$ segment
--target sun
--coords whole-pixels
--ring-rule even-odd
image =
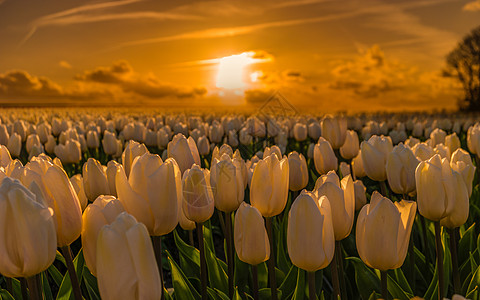
[[[216,81],[217,88],[230,89],[241,89],[245,87],[244,76],[244,70],[247,65],[251,64],[255,61],[248,52],[245,52],[240,54],[224,57],[220,59]]]

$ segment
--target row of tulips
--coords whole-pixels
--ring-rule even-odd
[[[239,147],[236,151],[226,144],[209,152],[200,151],[200,143],[191,136],[187,139],[181,132],[173,136],[162,156],[151,154],[145,145],[129,140],[121,156],[121,164],[112,160],[105,166],[90,157],[83,166],[82,173],[69,178],[62,167],[69,162],[42,154],[33,157],[25,166],[18,160],[12,160],[7,147],[0,147],[0,155],[5,178],[2,182],[5,220],[3,228],[12,223],[3,244],[10,269],[1,270],[7,286],[11,277],[27,278],[31,295],[41,296],[39,273],[50,269],[58,247],[62,250],[71,278],[72,293],[80,299],[81,289],[77,276],[80,256],[85,258],[86,270],[97,276],[99,293],[103,299],[154,299],[171,296],[163,290],[162,254],[167,254],[176,298],[193,297],[260,297],[263,293],[256,288],[259,272],[258,267],[268,259],[269,297],[301,297],[302,269],[307,271],[309,290],[305,293],[311,300],[329,290],[315,288],[319,270],[329,267],[331,275],[322,273],[321,280],[333,285],[331,293],[349,299],[343,264],[347,262],[341,241],[353,236],[351,232],[357,218],[355,234],[357,254],[369,267],[381,270],[382,292],[384,299],[391,293],[387,271],[402,266],[410,245],[409,256],[415,258],[415,248],[409,238],[415,219],[433,221],[436,235],[438,288],[424,295],[437,293],[440,298],[449,289],[442,277],[443,254],[440,225],[450,228],[461,227],[467,220],[475,168],[468,152],[460,149],[461,143],[456,133],[448,135],[441,129],[432,130],[425,144],[413,138],[394,147],[391,138],[374,135],[360,144],[356,131],[347,131],[346,119],[327,117],[321,123],[322,136],[310,147],[306,138],[289,141],[290,147],[304,153],[292,152],[284,158],[281,150],[288,147],[267,147],[246,161],[241,157],[251,149]],[[199,259],[200,281],[197,287],[176,265],[168,251],[162,251],[162,236],[177,236],[177,224],[188,232],[196,228],[199,253],[190,253]],[[215,208],[226,240],[226,271],[203,233],[210,231]],[[235,271],[238,267],[237,259],[252,266],[250,292],[235,282]],[[83,250],[78,254],[76,273],[69,246],[80,237],[80,232]],[[469,150],[474,153],[479,126],[468,128],[467,142]],[[175,238],[176,253],[193,249]],[[48,241],[40,251],[31,247],[40,239]],[[359,286],[358,291],[374,295],[377,290]],[[377,192],[366,194],[364,183],[370,188],[382,190],[383,196]],[[408,284],[404,291],[402,296],[415,295]],[[398,193],[404,200],[393,202],[386,197],[389,193],[393,201]],[[24,208],[33,202],[38,208],[37,212]],[[222,291],[220,284],[225,277],[228,281],[227,288]],[[290,291],[285,285],[297,278],[297,282]],[[26,235],[25,244],[13,243]],[[295,123],[292,130],[297,133],[302,130]],[[284,279],[277,290],[277,276]],[[369,179],[353,180],[351,176],[359,178],[366,175]],[[454,292],[462,292],[454,281]],[[310,191],[297,192],[310,185]],[[417,202],[406,200],[416,195]],[[185,262],[179,261],[183,269],[187,269]],[[417,203],[421,217],[416,217]],[[465,292],[475,292],[474,285]],[[42,253],[44,258],[31,259]],[[428,241],[423,243],[423,249],[428,248]],[[32,261],[34,268],[25,267]],[[213,271],[229,273],[224,276]],[[429,230],[423,223],[423,231]]]

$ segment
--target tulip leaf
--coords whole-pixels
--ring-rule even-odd
[[[268,300],[272,299],[271,294],[271,288],[262,288],[264,289],[259,289],[259,299],[262,300]],[[282,290],[281,292],[278,288],[277,291],[277,297],[281,299],[282,295]]]
[[[63,276],[57,268],[52,264],[47,270],[49,274],[52,278],[58,288],[61,284],[63,279]]]
[[[478,299],[478,291],[480,284],[480,268],[479,266],[473,275],[467,290],[466,294],[469,295],[469,298],[474,299]]]
[[[221,266],[219,262],[220,261],[215,255],[208,243],[204,243],[205,247],[205,254],[208,274],[210,285],[216,287],[223,292],[228,293],[228,279],[227,275],[224,270]]]
[[[213,237],[213,233],[211,223],[211,221],[209,220],[203,223],[203,233],[205,244],[209,244],[208,245],[215,255],[215,251]]]
[[[357,257],[349,257],[345,259],[353,263],[355,271],[355,279],[358,291],[362,298],[363,299],[368,299],[373,291],[379,292],[381,290],[380,286],[380,282],[378,276],[369,268]]]
[[[448,247],[444,246],[449,244],[446,239],[446,235],[442,234],[442,245],[444,258],[443,262],[444,272],[444,296],[448,290],[448,287],[450,283],[451,269],[451,255]],[[424,297],[426,299],[431,299],[437,295],[438,295],[438,270],[435,262],[435,268],[434,275],[426,293]]]
[[[174,261],[168,251],[166,251],[169,263],[171,268],[172,276],[173,287],[175,292],[175,299],[190,300],[200,299],[201,297],[199,294],[188,280],[186,276]]]
[[[462,262],[467,260],[469,256],[469,253],[474,251],[475,249],[476,244],[475,246],[476,241],[474,235],[475,223],[474,223],[465,231],[460,240],[458,244],[458,259],[461,263]]]
[[[264,288],[266,288],[268,284],[268,270],[266,262],[264,262],[257,265],[258,275],[258,279],[259,289]]]
[[[69,273],[67,271],[64,277],[60,286],[58,294],[56,299],[58,300],[63,299],[61,300],[74,299],[73,291]],[[80,284],[82,278],[84,263],[83,250],[80,250],[73,262],[77,275]]]
[[[234,278],[234,285],[239,287],[240,293],[244,294],[243,293],[247,291],[246,290],[247,285],[249,285],[250,265],[240,260],[235,251],[234,255],[235,259]]]
[[[293,290],[295,289],[298,275],[298,268],[294,265],[292,263],[292,265],[284,280],[280,285],[279,288],[282,292],[284,296],[285,297],[281,299],[286,299]]]
[[[173,230],[175,244],[179,252],[180,260],[180,264],[184,273],[188,276],[200,278],[200,257],[199,250],[185,243],[178,234],[177,230]]]
[[[404,291],[392,276],[388,275],[388,279],[387,284],[388,290],[394,299],[407,300],[411,299],[413,297],[413,293],[411,294]]]
[[[288,214],[284,214],[283,218],[277,231],[277,258],[276,256],[278,268],[285,273],[289,271],[292,265],[291,261],[289,259],[287,252],[287,248],[286,235],[288,223]]]
[[[3,300],[3,299],[8,300],[15,300],[15,299],[8,291],[4,289],[0,289],[0,299]]]
[[[292,300],[302,300],[306,298],[306,288],[305,281],[306,283],[305,274],[306,272],[303,270],[299,268],[298,267],[298,272],[297,281],[294,293],[293,294]]]
[[[398,269],[393,270],[393,272],[395,276],[395,280],[396,282],[402,290],[411,295],[413,295],[413,291],[404,274],[401,268],[396,268]]]
[[[48,283],[47,272],[42,272],[41,275],[42,284],[45,297],[46,300],[52,300],[54,299],[49,282]]]
[[[91,273],[87,266],[84,266],[83,277],[86,288],[87,288],[87,292],[91,300],[92,299],[97,299],[101,300],[100,295],[98,288],[98,285],[96,277],[92,274]]]

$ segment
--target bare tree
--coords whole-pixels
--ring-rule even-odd
[[[451,75],[457,76],[463,86],[465,95],[464,99],[459,102],[461,108],[459,109],[473,111],[471,110],[480,111],[480,27],[477,27],[470,32],[456,47],[456,48],[447,55],[447,63],[451,71]]]

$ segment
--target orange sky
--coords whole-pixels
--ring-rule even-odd
[[[458,83],[441,76],[445,56],[465,34],[480,24],[480,0],[343,1],[313,0],[251,1],[172,1],[122,0],[116,1],[0,0],[0,103],[12,105],[33,104],[55,104],[98,105],[107,104],[221,107],[235,105],[262,105],[274,91],[279,91],[296,107],[325,111],[404,110],[419,110],[437,108],[454,108],[460,94]],[[230,64],[219,65],[222,57],[243,54],[251,58],[243,67]]]

